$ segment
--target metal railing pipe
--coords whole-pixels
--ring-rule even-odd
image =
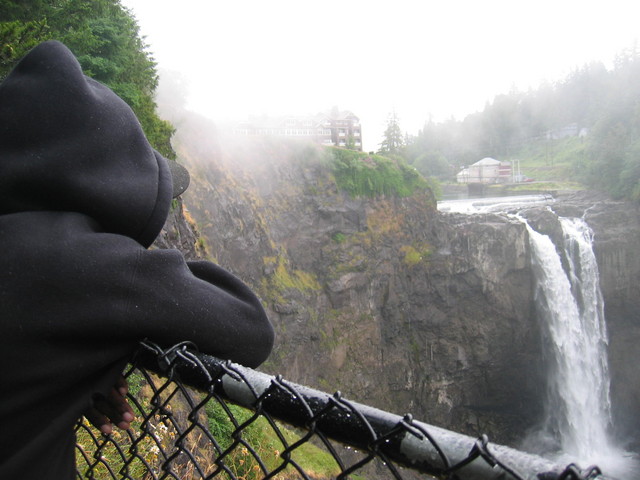
[[[135,362],[145,368],[170,377],[176,375],[183,384],[205,391],[212,391],[229,401],[253,410],[262,412],[293,426],[320,432],[326,437],[359,450],[371,453],[381,459],[441,478],[462,478],[472,480],[512,479],[521,480],[609,480],[595,467],[582,471],[576,465],[562,466],[544,458],[508,447],[491,443],[484,436],[477,439],[414,420],[409,414],[403,417],[345,399],[338,393],[333,395],[285,381],[281,378],[263,373],[189,349],[187,344],[164,351],[146,341]]]

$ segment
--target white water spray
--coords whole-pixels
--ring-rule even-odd
[[[591,459],[609,446],[607,430],[610,423],[609,380],[606,353],[607,338],[603,312],[603,302],[598,283],[598,272],[591,246],[590,230],[581,220],[560,218],[564,233],[564,248],[569,266],[568,275],[563,268],[560,256],[550,238],[537,232],[527,225],[532,251],[534,271],[536,276],[536,298],[538,309],[548,329],[553,367],[550,377],[549,422],[557,430],[562,450],[581,459]]]
[[[580,219],[559,217],[564,235],[562,248],[567,268],[563,268],[562,257],[549,237],[537,232],[527,224],[529,234],[536,285],[536,302],[539,313],[545,323],[549,337],[549,355],[553,366],[549,378],[549,402],[547,406],[547,433],[556,435],[562,455],[584,465],[596,463],[611,470],[627,470],[625,452],[614,447],[608,433],[611,422],[611,407],[609,393],[609,377],[607,355],[607,338],[603,300],[599,285],[599,273],[592,245],[592,232],[586,223]]]

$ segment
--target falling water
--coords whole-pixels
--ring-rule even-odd
[[[550,363],[548,382],[547,418],[543,426],[525,442],[527,448],[533,448],[536,453],[551,456],[561,464],[575,462],[584,467],[595,464],[599,465],[609,478],[640,479],[640,463],[636,455],[627,452],[615,445],[610,435],[611,419],[610,386],[607,353],[607,337],[603,299],[599,284],[599,273],[593,249],[593,233],[583,219],[558,217],[563,233],[562,245],[556,246],[549,237],[536,231],[520,215],[510,215],[524,222],[528,230],[536,288],[536,304],[548,338],[545,343]],[[555,201],[550,196],[533,196],[439,202],[439,211],[464,213],[511,212],[537,205],[549,205]]]
[[[609,394],[609,377],[607,357],[607,337],[604,313],[604,304],[600,290],[598,269],[592,246],[592,231],[582,219],[559,217],[564,236],[560,255],[550,237],[537,232],[527,224],[529,234],[536,285],[536,302],[539,314],[547,327],[549,356],[552,364],[549,379],[549,395],[546,426],[547,434],[554,436],[559,444],[559,450],[568,457],[579,463],[590,464],[596,463],[617,470],[626,469],[624,452],[614,447],[608,433],[611,422],[611,408]],[[562,268],[564,255],[566,268]]]

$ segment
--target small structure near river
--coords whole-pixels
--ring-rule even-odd
[[[501,161],[487,157],[465,168],[458,173],[456,177],[458,183],[473,184],[486,184],[509,183],[514,182],[514,174],[511,162]]]

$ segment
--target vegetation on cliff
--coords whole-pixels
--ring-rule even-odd
[[[332,160],[332,168],[338,187],[344,190],[353,196],[362,196],[371,198],[383,195],[395,195],[403,197],[410,196],[418,189],[425,189],[429,187],[427,182],[424,178],[415,168],[410,166],[402,159],[394,159],[379,155],[364,154],[360,152],[338,148],[331,148]]]
[[[27,0],[19,2],[0,0],[0,80],[4,78],[15,65],[31,48],[44,41],[54,39],[65,43],[75,54],[86,74],[107,85],[129,104],[136,114],[151,144],[167,158],[176,158],[170,143],[173,127],[157,115],[153,98],[158,80],[155,63],[139,33],[139,28],[134,18],[121,4],[119,0],[59,0],[55,2],[40,0]]]

